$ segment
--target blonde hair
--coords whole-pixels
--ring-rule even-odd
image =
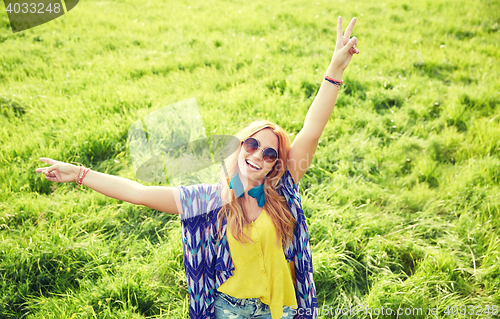
[[[280,180],[286,171],[286,165],[288,158],[288,152],[290,148],[290,139],[284,130],[279,126],[269,121],[263,120],[253,122],[236,134],[234,135],[241,140],[239,149],[230,156],[226,162],[227,171],[231,177],[237,172],[238,162],[238,156],[241,149],[241,142],[247,138],[264,129],[270,129],[278,138],[278,159],[272,169],[267,175],[264,182],[265,201],[264,208],[270,217],[276,230],[277,240],[276,244],[279,248],[280,238],[283,248],[293,240],[293,232],[296,225],[296,221],[289,209],[286,199],[277,193],[276,188],[279,184]],[[236,240],[243,244],[243,237],[247,238],[252,243],[251,237],[244,233],[244,228],[249,225],[245,217],[242,206],[242,198],[236,197],[235,192],[229,188],[229,179],[227,183],[223,183],[222,194],[222,199],[226,203],[219,212],[218,217],[219,221],[218,240],[222,238],[221,231],[222,219],[227,216],[227,227]],[[222,180],[226,179],[225,175]]]

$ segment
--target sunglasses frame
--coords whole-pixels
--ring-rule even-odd
[[[266,147],[268,148],[262,149],[260,146],[260,141],[255,138],[251,137],[250,137],[241,142],[242,143],[243,149],[248,153],[252,154],[256,152],[260,149],[262,150],[262,158],[264,162],[269,163],[275,163],[278,159],[279,158],[277,150],[271,147]],[[256,141],[257,143],[257,148],[255,151],[251,152],[248,151],[244,145],[248,140],[252,139]],[[268,149],[273,150],[276,154],[276,158],[274,161],[270,162],[265,160],[264,158],[264,154]]]

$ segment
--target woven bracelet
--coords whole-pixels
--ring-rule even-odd
[[[70,163],[78,164],[80,169],[79,172],[78,176],[76,181],[78,185],[77,188],[77,196],[79,196],[79,187],[82,183],[84,178],[88,172],[89,170],[90,172],[91,168],[84,168],[86,167],[82,164],[77,162],[72,162]]]
[[[340,89],[342,85],[343,87],[343,80],[337,81],[339,80],[335,80],[329,77],[325,74],[324,77],[325,80],[335,85],[339,89]]]

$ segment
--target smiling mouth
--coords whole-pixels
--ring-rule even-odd
[[[258,166],[252,163],[247,160],[246,159],[246,163],[251,169],[256,170],[260,170],[262,169]]]

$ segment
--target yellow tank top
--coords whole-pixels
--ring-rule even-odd
[[[233,276],[226,280],[217,290],[236,298],[258,298],[270,307],[272,319],[283,317],[283,305],[289,306],[296,309],[297,305],[294,286],[292,279],[292,263],[288,263],[285,257],[282,246],[276,247],[276,231],[271,219],[264,209],[257,219],[249,225],[250,237],[254,243],[244,242],[245,247],[233,237],[228,227],[227,230],[227,239],[234,266]]]

